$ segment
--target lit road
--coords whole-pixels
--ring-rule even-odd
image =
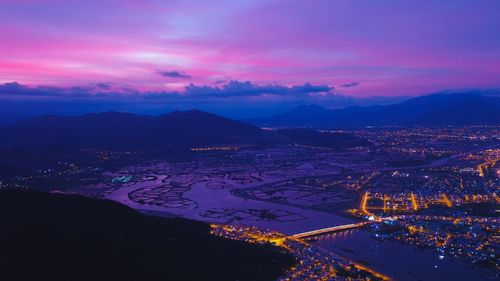
[[[319,229],[311,231],[309,231],[292,235],[292,237],[297,238],[305,238],[322,234],[330,233],[349,229],[358,228],[364,226],[370,222],[362,222],[360,223],[343,225],[326,228]]]

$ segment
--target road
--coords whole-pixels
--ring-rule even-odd
[[[360,222],[362,223],[350,224],[342,225],[331,227],[314,230],[296,234],[292,235],[292,237],[297,238],[305,238],[322,234],[335,232],[338,231],[356,228],[362,227],[368,224],[370,222]]]

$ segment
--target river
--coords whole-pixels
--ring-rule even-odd
[[[492,274],[482,269],[471,264],[467,264],[455,258],[447,256],[440,258],[439,253],[431,249],[420,249],[399,242],[386,240],[384,241],[372,238],[372,234],[365,230],[351,230],[318,237],[317,243],[320,247],[357,262],[364,264],[369,267],[392,277],[396,280],[409,281],[455,281],[459,280],[470,281],[490,281],[497,280]]]

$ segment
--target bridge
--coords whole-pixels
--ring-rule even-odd
[[[372,223],[370,221],[364,222],[342,225],[315,230],[296,234],[291,236],[292,237],[298,239],[306,238],[318,235],[339,231],[357,228],[364,226],[370,223]],[[363,271],[366,271],[381,279],[385,281],[390,281],[393,279],[390,277],[382,274],[374,270],[356,262],[351,261],[345,258],[337,256],[345,260],[346,260],[356,268]]]
[[[331,227],[319,229],[311,231],[309,231],[292,235],[293,238],[305,238],[333,232],[345,230],[349,229],[358,228],[366,225],[371,222],[361,222],[359,223],[342,225]]]
[[[370,220],[365,222],[355,223],[319,229],[311,231],[300,233],[290,236],[288,236],[296,239],[300,239],[333,232],[351,229],[362,227],[370,223]],[[393,279],[390,277],[382,274],[376,271],[361,264],[337,255],[337,257],[347,261],[351,264],[356,268],[360,270],[368,272],[381,279],[385,281],[390,281]]]

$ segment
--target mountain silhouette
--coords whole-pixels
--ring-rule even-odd
[[[35,149],[51,147],[58,147],[79,148],[86,147],[124,150],[128,149],[137,150],[163,150],[173,147],[188,147],[192,145],[202,145],[236,143],[258,136],[263,133],[259,128],[240,122],[197,110],[175,112],[158,116],[146,116],[127,113],[112,112],[87,114],[80,116],[63,116],[51,115],[32,118],[12,125],[0,127],[0,145]]]
[[[500,96],[488,96],[471,93],[462,94],[438,94],[413,98],[401,103],[391,105],[362,107],[357,106],[333,110],[329,110],[319,106],[300,106],[288,112],[265,119],[250,121],[254,124],[264,126],[284,126],[299,127],[303,126],[326,127],[388,126],[394,125],[409,126],[438,126],[489,125],[500,125]]]

